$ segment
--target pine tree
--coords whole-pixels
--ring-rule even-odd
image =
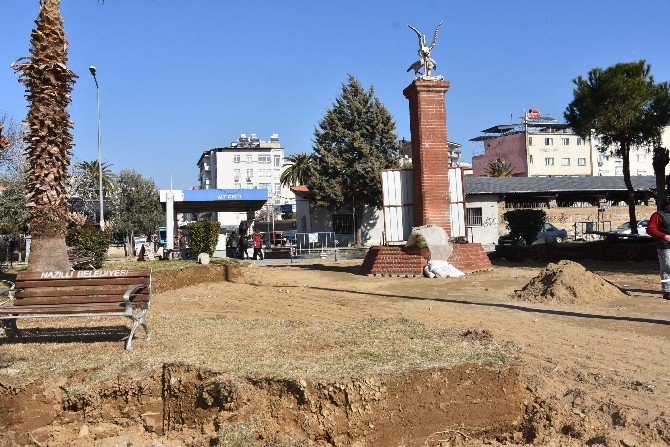
[[[31,251],[29,271],[58,270],[69,270],[65,240],[67,225],[67,199],[68,168],[73,140],[70,130],[72,125],[67,109],[71,100],[71,93],[76,75],[67,68],[67,43],[60,11],[60,0],[41,0],[39,15],[31,35],[31,56],[20,59],[13,64],[20,77],[20,81],[26,86],[26,97],[30,103],[27,121],[29,128],[25,139],[27,146],[27,184],[28,208],[30,213]]]
[[[334,211],[350,207],[355,214],[355,243],[360,246],[362,237],[363,213],[366,207],[382,208],[381,170],[398,166],[398,146],[394,120],[390,113],[375,95],[372,87],[366,91],[358,80],[350,75],[347,84],[342,84],[342,91],[333,104],[326,112],[314,134],[314,158],[312,174],[307,180],[307,184],[312,192],[311,198],[316,205],[324,206]]]

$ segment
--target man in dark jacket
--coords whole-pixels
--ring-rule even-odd
[[[657,248],[660,268],[661,284],[664,299],[670,300],[670,200],[666,200],[661,209],[653,214],[650,219],[647,229],[647,234],[659,242]]]

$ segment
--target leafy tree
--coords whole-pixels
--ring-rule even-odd
[[[69,270],[65,239],[67,228],[67,198],[68,168],[73,140],[70,131],[72,125],[67,108],[72,100],[70,96],[76,75],[67,68],[67,43],[60,11],[60,0],[41,0],[36,26],[31,35],[31,56],[19,59],[13,65],[26,89],[26,96],[30,104],[27,118],[28,132],[25,138],[28,160],[27,181],[28,209],[30,213],[31,251],[29,271]]]
[[[114,196],[115,230],[131,235],[138,234],[152,235],[164,221],[164,215],[160,204],[158,190],[153,180],[144,178],[141,174],[135,171],[123,170],[118,174],[117,188]]]
[[[191,246],[195,254],[207,253],[211,256],[215,251],[219,236],[220,228],[220,223],[215,220],[199,220],[187,224]]]
[[[0,150],[0,176],[4,183],[14,183],[24,185],[26,178],[25,174],[26,168],[25,145],[23,141],[23,130],[21,126],[12,116],[7,113],[0,113],[0,139],[4,139],[5,148]]]
[[[2,132],[4,127],[0,122],[0,150],[4,150],[9,147],[9,142],[2,134]]]
[[[517,209],[508,211],[503,214],[503,218],[510,232],[510,236],[514,239],[522,238],[527,245],[531,245],[534,241],[546,221],[546,213],[544,210],[526,209]]]
[[[491,177],[513,177],[513,167],[502,159],[496,159],[498,160],[488,163],[486,170],[486,176]]]
[[[29,214],[26,205],[25,189],[23,184],[19,183],[9,183],[7,188],[0,195],[0,233],[15,235],[26,233],[27,229]]]
[[[312,155],[305,152],[287,155],[285,159],[288,163],[285,164],[286,170],[281,174],[280,181],[282,185],[290,187],[297,185],[305,185],[308,177],[309,177],[312,167]]]
[[[111,239],[111,233],[107,230],[104,231],[99,228],[90,225],[78,226],[70,226],[66,239],[68,246],[76,248],[79,252],[93,257],[93,266],[96,268],[101,268],[104,262],[107,257],[109,246]]]
[[[648,147],[658,140],[664,126],[670,122],[670,103],[667,83],[656,84],[650,73],[652,67],[643,60],[637,62],[620,63],[604,69],[594,68],[588,74],[587,80],[580,76],[573,81],[575,85],[574,98],[565,111],[564,116],[575,132],[585,139],[594,136],[600,140],[598,148],[602,153],[611,150],[622,159],[624,181],[628,190],[627,199],[632,232],[637,233],[634,192],[630,174],[630,150],[634,147]]]
[[[366,91],[358,80],[350,75],[347,84],[343,84],[341,92],[320,122],[314,134],[314,159],[311,174],[306,180],[307,185],[312,192],[311,199],[315,204],[326,207],[334,211],[347,207],[352,207],[357,217],[355,224],[355,243],[360,246],[362,234],[362,216],[366,206],[380,208],[382,204],[381,171],[398,165],[398,140],[395,131],[395,123],[390,113],[375,95],[372,87]]]

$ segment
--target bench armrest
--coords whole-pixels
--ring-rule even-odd
[[[1,282],[9,286],[9,289],[0,293],[0,296],[7,294],[7,299],[5,300],[1,300],[0,298],[0,306],[10,303],[13,299],[14,298],[14,294],[16,291],[15,287],[15,283],[7,280],[1,280],[0,278],[0,282]]]
[[[135,292],[146,288],[150,288],[152,286],[145,284],[141,284],[139,285],[133,285],[128,288],[123,297],[126,309],[126,316],[132,316],[132,305],[130,301],[130,295]]]

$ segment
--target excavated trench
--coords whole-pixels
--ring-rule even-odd
[[[253,419],[260,440],[279,436],[325,446],[363,445],[368,446],[422,445],[436,434],[455,434],[469,438],[511,438],[514,433],[520,433],[526,416],[527,403],[519,364],[469,363],[443,368],[410,371],[399,374],[382,374],[332,380],[301,379],[295,380],[278,380],[266,378],[226,378],[213,371],[182,364],[169,364],[145,379],[120,378],[115,382],[79,391],[71,385],[76,378],[61,382],[48,381],[23,387],[0,385],[0,440],[7,445],[46,445],[95,445],[121,428],[136,427],[155,438],[179,439],[181,433],[188,433],[188,439],[182,438],[186,445],[217,445],[217,435],[225,426]]]

